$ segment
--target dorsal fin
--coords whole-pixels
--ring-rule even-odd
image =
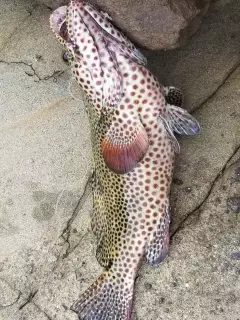
[[[178,107],[182,107],[183,105],[184,99],[183,94],[181,90],[175,87],[171,86],[167,87],[164,87],[164,93],[166,101],[169,105],[173,105]]]

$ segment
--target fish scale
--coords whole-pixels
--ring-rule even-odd
[[[82,0],[72,0],[67,7],[62,7],[53,12],[50,18],[51,27],[58,40],[62,43],[67,51],[72,72],[85,93],[84,99],[90,125],[93,157],[93,210],[91,218],[92,229],[97,239],[96,257],[104,269],[102,274],[80,297],[74,304],[71,309],[78,314],[79,319],[94,320],[126,320],[131,318],[132,300],[135,279],[142,260],[145,256],[150,265],[160,264],[168,255],[170,214],[169,209],[169,197],[175,154],[179,147],[173,132],[174,130],[181,134],[190,135],[199,133],[199,126],[196,120],[183,109],[179,108],[183,101],[181,91],[173,87],[164,88],[144,66],[145,60],[141,54],[127,38],[112,25],[107,16]]]

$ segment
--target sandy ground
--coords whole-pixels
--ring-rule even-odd
[[[88,123],[83,107],[81,95],[71,79],[68,67],[61,59],[62,50],[49,29],[50,10],[29,0],[0,0],[0,93],[0,151],[0,316],[0,320],[77,320],[76,316],[68,308],[101,272],[94,255],[95,243],[89,224],[89,215],[92,205],[89,183],[91,154]],[[213,4],[200,29],[185,47],[171,52],[150,53],[146,52],[151,70],[157,75],[162,83],[175,85],[183,89],[186,99],[186,107],[201,122],[202,134],[196,137],[180,138],[181,153],[177,160],[171,199],[172,213],[172,232],[170,256],[160,268],[152,268],[143,263],[137,282],[133,318],[139,320],[183,319],[190,320],[240,320],[240,314],[240,157],[240,4],[238,0],[217,0]]]

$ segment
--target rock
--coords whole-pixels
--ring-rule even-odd
[[[52,9],[55,9],[63,5],[65,5],[70,1],[62,0],[39,0],[37,1],[43,4]]]
[[[3,308],[10,306],[16,302],[20,296],[20,292],[15,291],[5,280],[1,279],[0,280],[0,309]]]
[[[240,167],[236,168],[235,172],[235,176],[233,180],[233,182],[240,182]]]
[[[113,20],[120,29],[127,34],[131,40],[135,41],[139,45],[153,50],[162,49],[172,49],[181,46],[198,28],[204,15],[209,7],[210,0],[155,0],[142,0],[141,2],[132,0],[89,0],[92,4],[96,5],[111,16]],[[63,4],[67,4],[69,1],[60,0],[56,1],[50,0],[38,0],[41,2],[54,9]]]

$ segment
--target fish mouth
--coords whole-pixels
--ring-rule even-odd
[[[53,31],[57,36],[61,37],[64,41],[68,41],[68,34],[66,21],[67,11],[67,6],[64,6],[60,7],[53,12],[50,17],[50,26]]]

